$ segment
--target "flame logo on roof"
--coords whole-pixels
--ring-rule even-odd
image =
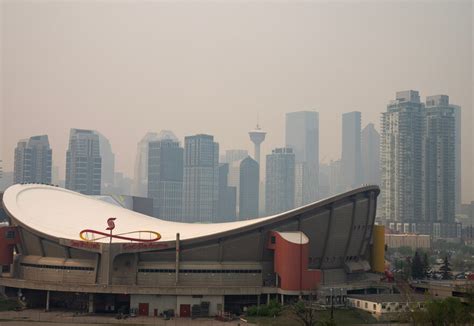
[[[113,222],[117,219],[115,218],[110,218],[107,220],[108,228],[107,226],[106,230],[110,230],[111,232],[115,227],[115,223]]]
[[[133,242],[155,242],[161,239],[161,236],[158,232],[147,230],[132,231],[118,234],[114,234],[112,232],[115,228],[115,222],[116,218],[112,217],[113,218],[108,218],[107,223],[108,227],[105,229],[111,232],[107,233],[91,229],[84,229],[79,233],[79,237],[84,241],[93,242],[108,238],[112,241],[112,239],[118,239],[125,240]],[[136,236],[129,236],[136,233]],[[100,237],[96,237],[97,234]]]

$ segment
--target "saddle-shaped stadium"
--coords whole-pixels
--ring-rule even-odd
[[[317,291],[323,301],[330,292],[341,303],[348,292],[365,291],[374,285],[371,279],[372,272],[383,272],[383,228],[374,225],[379,187],[366,186],[286,212],[272,216],[226,223],[198,224],[171,222],[151,217],[87,196],[54,186],[35,184],[24,184],[11,186],[4,192],[2,203],[10,224],[0,229],[0,263],[3,267],[0,282],[7,292],[16,293],[32,307],[55,307],[77,309],[92,312],[136,311],[140,315],[157,315],[170,310],[180,317],[191,316],[193,306],[200,305],[210,316],[226,312],[238,312],[247,306],[266,303],[271,299],[286,301]],[[125,234],[127,239],[92,234],[89,230],[96,230],[107,235],[107,218],[115,217],[113,235]],[[157,241],[151,241],[157,232],[162,237]]]

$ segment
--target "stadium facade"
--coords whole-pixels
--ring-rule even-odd
[[[138,314],[154,316],[170,309],[183,318],[191,315],[193,306],[205,304],[211,316],[224,311],[238,311],[245,306],[267,302],[272,298],[284,299],[306,294],[336,284],[350,284],[366,279],[371,267],[376,202],[379,191],[378,186],[366,186],[277,215],[243,221],[209,224],[194,224],[165,221],[135,212],[63,188],[37,184],[25,184],[11,186],[4,192],[2,203],[9,220],[9,226],[0,229],[0,263],[3,267],[0,283],[7,291],[14,291],[31,306],[59,306],[82,309],[91,312],[136,310]],[[135,240],[107,237],[107,219],[115,217],[113,234]],[[153,241],[154,231],[162,235],[158,241]]]

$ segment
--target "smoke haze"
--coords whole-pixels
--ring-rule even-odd
[[[423,101],[427,95],[448,94],[451,103],[462,106],[463,201],[474,200],[472,89],[473,62],[472,1],[461,1],[333,3],[315,2],[173,2],[1,1],[1,97],[0,128],[4,171],[12,170],[14,148],[19,139],[39,134],[48,134],[53,151],[53,164],[60,166],[60,178],[64,179],[65,156],[70,128],[96,129],[109,138],[116,156],[116,169],[132,176],[137,143],[148,131],[173,130],[182,141],[185,135],[207,133],[215,136],[222,150],[236,148],[252,149],[247,132],[255,127],[258,113],[261,126],[269,133],[262,147],[262,156],[284,143],[284,121],[286,111],[317,110],[320,118],[320,157],[323,162],[339,158],[341,150],[341,113],[357,110],[362,112],[362,128],[371,121],[379,128],[380,114],[398,90],[418,89]]]

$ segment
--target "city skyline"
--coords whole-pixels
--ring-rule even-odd
[[[474,39],[474,0],[258,1],[161,0],[93,1],[0,0],[0,283],[4,297],[0,320],[66,323],[75,315],[85,324],[124,322],[156,323],[160,320],[189,324],[228,323],[316,324],[433,323],[474,324],[474,305],[470,297],[470,284],[474,284]]]
[[[474,199],[473,172],[469,163],[472,159],[472,99],[471,95],[472,73],[471,4],[463,2],[425,6],[414,3],[403,6],[387,3],[340,7],[323,3],[293,4],[204,5],[195,7],[191,4],[156,4],[138,5],[132,13],[126,4],[112,6],[114,15],[108,14],[104,7],[92,4],[59,5],[45,4],[37,5],[7,1],[2,4],[2,37],[5,47],[2,63],[3,114],[1,124],[3,172],[12,171],[13,161],[11,154],[18,140],[37,134],[48,134],[60,177],[64,176],[67,135],[69,128],[82,128],[100,131],[109,138],[116,157],[116,170],[133,177],[136,145],[146,132],[172,128],[182,142],[185,136],[204,132],[215,136],[222,149],[242,148],[254,153],[247,134],[258,121],[267,133],[261,156],[269,154],[272,148],[284,146],[285,113],[300,110],[316,110],[320,117],[320,162],[340,159],[342,113],[357,110],[362,113],[362,127],[371,121],[380,133],[379,116],[396,90],[417,89],[424,95],[446,94],[462,108],[463,203]],[[162,31],[176,29],[177,44],[170,42]],[[404,18],[404,25],[396,27],[386,23],[388,19]],[[32,17],[27,30],[14,22]],[[77,60],[74,53],[88,53],[88,62]],[[156,33],[150,44],[143,37],[151,29]],[[398,52],[400,43],[418,56]],[[235,23],[245,17],[249,23],[236,29]],[[121,28],[119,22],[130,20],[136,23]],[[125,50],[122,38],[134,40]],[[50,60],[50,53],[56,53],[62,60]],[[418,26],[420,12],[425,17],[423,26]],[[196,48],[189,42],[195,38],[201,43]],[[44,41],[41,49],[37,48],[36,38]],[[215,40],[223,43],[216,53]],[[280,25],[282,14],[288,24]],[[203,26],[198,23],[203,17],[207,23]],[[77,42],[66,43],[66,36]],[[254,49],[248,54],[239,49]],[[62,25],[61,31],[52,27]],[[234,75],[234,68],[242,73]]]

